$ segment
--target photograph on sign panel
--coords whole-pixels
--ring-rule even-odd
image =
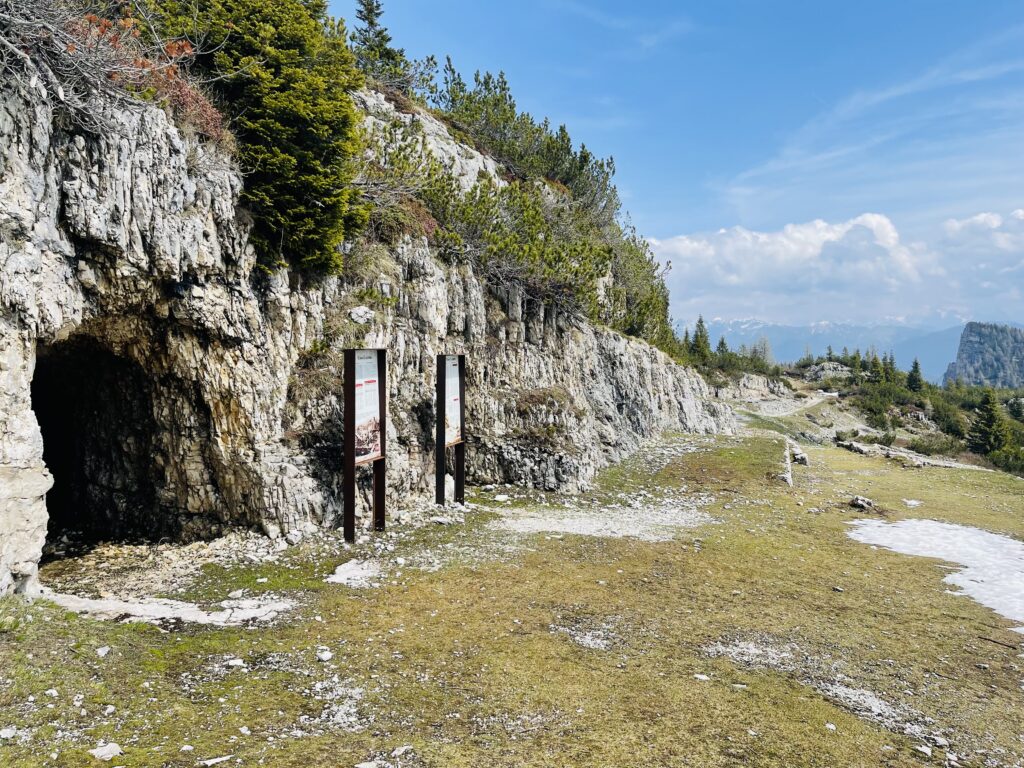
[[[462,428],[462,417],[460,391],[460,383],[459,360],[457,356],[445,356],[445,402],[444,407],[445,429],[445,445],[451,445],[459,442],[463,439]]]
[[[377,351],[356,351],[356,361],[355,458],[357,463],[371,461],[381,456],[381,423]]]

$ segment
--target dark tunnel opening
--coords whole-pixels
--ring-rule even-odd
[[[55,480],[46,500],[49,517],[47,538],[50,543],[65,537],[86,542],[107,541],[112,539],[153,540],[164,532],[156,502],[153,442],[156,429],[153,414],[151,384],[141,366],[114,353],[89,338],[74,338],[37,349],[37,363],[32,385],[32,405],[42,432],[44,460]]]

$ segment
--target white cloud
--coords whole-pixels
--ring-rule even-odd
[[[779,231],[761,232],[738,226],[708,234],[683,235],[664,240],[652,240],[652,245],[661,258],[673,260],[673,272],[692,278],[703,276],[703,282],[721,285],[794,285],[813,286],[847,283],[851,280],[897,282],[918,280],[925,255],[917,244],[903,244],[895,226],[885,215],[866,213],[847,221],[834,223],[818,220],[800,224],[788,224]]]
[[[1024,209],[1021,215],[984,212],[933,225],[931,238],[907,241],[889,216],[867,212],[843,222],[818,220],[787,225],[776,231],[760,231],[737,227],[650,241],[659,259],[673,263],[668,278],[675,316],[757,317],[763,320],[804,324],[822,320],[866,322],[952,314],[981,318],[1020,316],[1021,266],[1024,262]]]
[[[966,229],[974,228],[995,230],[1002,226],[1003,220],[999,213],[983,212],[964,219],[949,218],[944,225],[947,234],[951,235],[955,235]]]

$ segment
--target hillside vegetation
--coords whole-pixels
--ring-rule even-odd
[[[842,371],[822,380],[823,388],[837,390],[843,398],[848,398],[864,413],[868,425],[883,432],[882,440],[894,441],[896,430],[909,423],[934,427],[934,434],[914,439],[908,446],[919,453],[953,455],[969,452],[985,459],[998,468],[1017,474],[1024,474],[1024,389],[999,389],[966,386],[961,381],[949,381],[941,388],[924,380],[917,360],[908,372],[900,371],[892,355],[863,354],[858,350],[836,354],[830,350],[826,356],[804,358],[795,365],[799,372],[824,364],[838,364]]]

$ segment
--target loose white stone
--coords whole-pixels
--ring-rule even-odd
[[[107,762],[111,761],[114,758],[123,755],[124,753],[120,746],[116,743],[110,742],[89,751],[89,754],[93,755],[96,759]]]
[[[222,763],[226,762],[234,757],[234,754],[224,756],[215,758],[213,758],[199,762],[199,765],[204,766],[213,766]]]
[[[109,646],[103,646],[96,649],[96,653],[98,657],[102,658],[106,657],[111,650]]]
[[[375,561],[351,560],[337,567],[334,573],[325,580],[329,583],[341,584],[357,588],[364,588],[373,586],[373,581],[380,576],[382,570],[380,564]]]

